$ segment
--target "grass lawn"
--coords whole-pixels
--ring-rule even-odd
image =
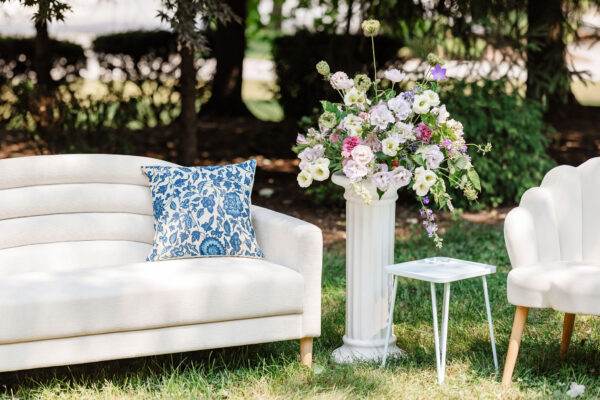
[[[480,279],[453,284],[450,311],[447,375],[444,386],[437,386],[429,288],[428,284],[403,279],[399,285],[394,328],[400,347],[408,351],[406,358],[391,361],[385,369],[376,364],[336,365],[330,361],[330,353],[341,343],[344,327],[345,288],[344,255],[330,249],[324,257],[322,336],[315,341],[315,365],[312,371],[298,364],[298,341],[293,341],[163,356],[106,362],[25,372],[0,374],[0,398],[101,399],[197,398],[314,399],[407,399],[564,398],[571,381],[586,385],[585,398],[600,398],[600,321],[592,317],[577,317],[570,353],[564,361],[558,359],[562,322],[561,314],[547,310],[531,311],[527,324],[512,389],[503,396],[499,381],[501,372],[494,372]],[[496,264],[499,272],[488,279],[500,364],[502,369],[514,310],[506,301],[506,280],[509,264],[504,247],[501,228],[458,222],[445,235],[445,248],[438,252],[416,226],[410,235],[397,239],[396,260],[401,261],[438,254]]]

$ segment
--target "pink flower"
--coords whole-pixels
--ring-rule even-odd
[[[361,139],[357,137],[348,137],[343,140],[343,144],[342,148],[344,151],[351,152],[354,148],[362,143]]]
[[[364,112],[359,113],[359,115],[358,116],[363,120],[368,122],[370,120],[370,116],[369,113],[362,111]]]
[[[351,155],[351,153],[347,151],[343,150],[341,153],[342,157],[344,157],[346,159],[350,157]]]
[[[334,143],[339,141],[339,132],[336,131],[329,136],[329,140]]]
[[[420,123],[415,129],[416,138],[426,143],[430,141],[432,135],[432,131],[430,130],[428,126],[423,123]]]

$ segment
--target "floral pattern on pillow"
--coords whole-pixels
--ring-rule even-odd
[[[210,256],[240,256],[261,258],[265,256],[257,244],[252,224],[250,212],[251,196],[256,164],[255,159],[243,163],[224,166],[198,167],[189,167],[145,166],[141,167],[149,179],[153,202],[154,225],[155,233],[153,247],[146,261],[155,261],[168,259]]]

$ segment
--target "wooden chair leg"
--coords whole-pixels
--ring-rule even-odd
[[[514,319],[511,336],[510,337],[508,350],[504,370],[502,381],[502,386],[506,389],[510,387],[512,381],[512,377],[516,361],[523,332],[529,311],[528,307],[517,306]]]
[[[304,338],[300,340],[300,352],[301,364],[311,368],[312,364],[313,338]]]
[[[561,344],[560,351],[560,357],[564,357],[568,350],[570,345],[574,324],[575,314],[565,313],[563,327]]]

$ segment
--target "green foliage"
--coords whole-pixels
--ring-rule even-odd
[[[161,0],[162,6],[158,11],[158,16],[162,22],[169,24],[172,30],[176,35],[178,43],[195,51],[206,51],[208,48],[208,40],[206,34],[206,27],[214,22],[226,24],[233,20],[239,23],[239,17],[233,14],[230,6],[225,2],[218,0]]]
[[[82,94],[81,82],[70,85],[62,85],[50,94],[42,95],[37,91],[35,85],[28,81],[11,87],[5,87],[4,90],[12,92],[6,97],[16,99],[4,105],[0,125],[10,131],[19,131],[28,135],[29,140],[36,144],[40,153],[47,151],[54,153],[82,152],[109,153],[131,153],[134,149],[134,137],[133,132],[171,123],[181,113],[177,98],[170,89],[161,86],[156,82],[144,82],[138,86],[111,82],[104,89],[110,94],[101,98]]]
[[[493,147],[491,152],[482,157],[479,153],[471,154],[473,162],[479,173],[479,177],[469,177],[474,184],[480,180],[483,191],[479,200],[480,205],[490,205],[495,206],[505,203],[517,203],[526,189],[539,185],[546,172],[556,164],[547,154],[549,139],[543,134],[548,128],[542,120],[543,108],[539,102],[523,98],[515,92],[508,93],[506,86],[502,81],[486,81],[480,82],[450,81],[444,88],[441,96],[442,102],[446,105],[451,117],[461,122],[464,126],[466,143],[491,143]],[[456,206],[466,206],[459,202]]]
[[[10,83],[14,80],[19,81],[27,80],[33,78],[35,74],[33,65],[35,38],[7,37],[0,37],[0,84]],[[61,83],[65,81],[70,82],[79,77],[79,71],[85,67],[86,63],[86,59],[83,48],[79,45],[66,41],[60,41],[51,39],[49,52],[52,56],[53,74],[56,83]]]
[[[314,99],[325,98],[334,99],[338,95],[315,69],[315,65],[322,60],[327,60],[331,67],[332,73],[339,70],[346,72],[351,77],[356,73],[366,73],[366,65],[372,65],[371,43],[369,38],[365,38],[361,35],[337,35],[320,32],[299,31],[293,36],[283,36],[275,39],[273,45],[273,54],[278,78],[279,94],[279,99],[284,111],[286,118],[297,119],[312,112],[313,108],[317,106]],[[385,36],[377,36],[377,64],[382,66],[396,57],[397,53],[401,46],[401,42]]]

